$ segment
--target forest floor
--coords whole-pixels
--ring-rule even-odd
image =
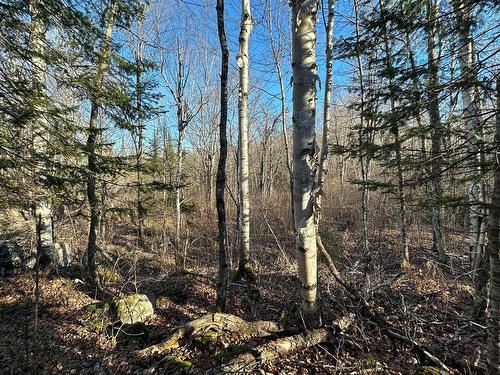
[[[118,235],[106,251],[121,253],[113,265],[123,278],[120,282],[108,283],[106,289],[110,296],[126,293],[144,293],[156,300],[155,314],[146,321],[146,330],[137,335],[110,330],[105,321],[98,325],[88,317],[86,306],[96,301],[76,267],[41,275],[38,320],[34,321],[34,272],[21,274],[0,280],[0,373],[11,374],[33,373],[46,374],[155,374],[208,373],[226,360],[263,342],[263,338],[241,341],[236,334],[221,336],[210,342],[189,341],[183,346],[171,352],[147,357],[138,355],[139,350],[164,340],[174,328],[214,310],[217,249],[214,235],[206,236],[207,229],[201,226],[191,230],[191,246],[187,249],[189,273],[175,271],[169,257],[149,251],[133,251],[134,235]],[[472,365],[486,341],[486,329],[470,319],[473,294],[468,268],[464,235],[459,233],[447,236],[447,249],[451,255],[451,266],[441,266],[430,249],[432,238],[428,227],[410,231],[410,249],[412,264],[408,269],[401,269],[397,251],[398,235],[397,230],[381,229],[371,243],[375,268],[372,273],[373,309],[413,340],[430,348],[436,356],[463,374],[482,373]],[[360,314],[360,308],[335,281],[325,266],[320,262],[319,271],[323,322],[327,324],[349,314],[354,314],[354,321],[346,333],[356,345],[349,345],[339,340],[334,344],[325,343],[291,355],[257,369],[254,373],[291,374],[431,374],[440,372],[420,363],[410,348],[388,339],[378,327]],[[285,234],[277,237],[269,231],[262,231],[262,235],[254,237],[252,249],[258,280],[252,285],[242,282],[229,284],[228,312],[247,320],[272,320],[286,326],[302,326],[297,306],[299,289],[294,258],[293,234]],[[345,229],[333,235],[324,234],[325,246],[335,250],[332,254],[345,279],[357,284],[361,282],[363,265],[358,236],[351,230]]]

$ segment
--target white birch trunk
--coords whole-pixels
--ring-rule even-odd
[[[298,276],[301,283],[302,311],[305,324],[309,328],[317,328],[320,324],[317,290],[317,259],[316,228],[313,210],[314,196],[313,189],[315,178],[317,158],[315,138],[316,90],[317,73],[316,56],[316,15],[318,4],[316,0],[293,0],[291,4],[292,8],[292,56],[293,78],[293,151],[294,201],[294,206],[298,268]]]
[[[175,263],[176,267],[182,267],[184,264],[184,260],[182,259],[181,242],[181,222],[182,218],[181,207],[181,198],[182,190],[181,192],[182,178],[183,154],[182,144],[184,137],[184,130],[181,125],[179,125],[178,134],[176,153],[176,181],[175,194],[176,216],[175,247],[176,251],[175,258]]]
[[[250,2],[249,0],[242,0],[241,28],[239,38],[239,54],[237,58],[237,62],[239,69],[240,88],[239,97],[239,111],[238,115],[239,121],[239,189],[240,201],[240,248],[238,272],[242,276],[247,274],[250,269],[250,212],[249,189],[249,161],[248,138],[248,105],[249,83],[249,40],[252,27],[252,20]]]
[[[45,46],[45,26],[43,18],[40,14],[40,9],[41,5],[39,0],[30,0],[31,25],[30,46],[32,53],[31,59],[32,65],[32,81],[34,90],[42,95],[45,91],[46,71],[46,63],[43,57]],[[55,259],[55,251],[53,234],[52,213],[52,206],[49,197],[35,198],[36,236],[38,240],[37,249],[37,256],[40,266],[46,266],[51,265]],[[33,148],[36,153],[42,153],[45,148],[45,144],[41,134],[47,132],[47,123],[43,114],[44,109],[42,104],[36,103],[35,108],[36,113],[32,124],[33,140]],[[41,164],[39,169],[44,168]]]

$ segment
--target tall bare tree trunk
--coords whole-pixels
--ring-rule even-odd
[[[399,133],[399,125],[395,123],[392,129],[396,146],[395,152],[397,169],[398,189],[398,197],[400,209],[400,255],[404,263],[408,264],[410,261],[407,237],[406,207],[406,195],[404,189],[404,174],[402,165],[401,148],[401,141]],[[394,99],[391,99],[392,103],[391,106],[394,111]]]
[[[165,185],[169,184],[171,187],[173,184],[171,172],[172,168],[170,155],[171,141],[169,132],[165,124],[161,129],[162,136],[163,154],[163,181]],[[163,238],[162,240],[164,253],[167,251],[167,222],[168,214],[167,216],[168,206],[168,196],[167,189],[163,189],[163,212],[162,225]]]
[[[464,124],[465,122],[467,149],[470,166],[470,180],[467,187],[469,208],[469,247],[474,281],[476,289],[476,294],[474,306],[474,314],[477,318],[483,315],[486,307],[486,283],[487,279],[484,258],[486,256],[484,246],[484,237],[486,221],[486,211],[484,207],[484,184],[479,181],[482,174],[481,161],[481,145],[477,135],[482,131],[480,101],[476,83],[477,79],[474,64],[473,40],[471,33],[472,18],[471,11],[471,5],[463,2],[454,1],[453,5],[459,18],[459,46],[458,57],[461,73],[461,90]]]
[[[475,177],[479,177],[481,173],[480,162],[480,146],[476,135],[481,129],[481,124],[480,117],[481,115],[479,98],[475,89],[476,76],[474,66],[473,41],[470,28],[472,20],[470,5],[465,4],[461,1],[454,1],[456,11],[459,16],[459,33],[460,45],[458,57],[461,71],[461,91],[463,111],[463,116],[467,133],[467,149],[470,159],[471,174]],[[468,185],[470,250],[473,261],[473,265],[476,265],[476,259],[481,257],[481,245],[478,241],[480,236],[480,229],[481,223],[484,219],[482,210],[483,200],[481,184],[475,180],[471,180]]]
[[[368,154],[364,155],[360,151],[359,158],[362,180],[362,184],[361,188],[362,196],[361,206],[362,210],[362,244],[365,263],[364,278],[364,286],[365,296],[368,297],[371,290],[371,282],[372,258],[369,245],[368,224],[368,209],[369,191],[367,186],[369,175],[370,158]],[[358,134],[359,140],[359,146],[362,147],[366,141],[365,109],[365,93],[364,70],[360,49],[356,55],[357,67],[358,71],[360,103],[360,125]],[[360,44],[359,11],[359,7],[358,0],[354,0],[355,22],[356,43]]]
[[[432,215],[433,239],[435,249],[441,262],[447,263],[448,259],[444,248],[441,228],[442,204],[440,201],[443,195],[441,154],[442,136],[443,130],[441,122],[439,104],[439,66],[440,58],[437,52],[438,45],[437,38],[439,7],[440,0],[427,0],[427,48],[428,70],[428,109],[430,126],[432,130],[431,145],[431,175],[433,200]]]
[[[226,38],[224,23],[224,0],[217,0],[216,11],[217,9],[217,18],[218,32],[221,49],[221,87],[220,112],[219,135],[220,151],[216,181],[216,203],[218,218],[219,252],[219,266],[217,288],[216,308],[220,312],[224,312],[226,308],[227,291],[229,275],[228,262],[227,229],[226,223],[225,202],[226,169],[227,151],[227,115],[228,109],[227,105],[228,99],[228,74],[229,62],[228,64],[229,53]]]
[[[253,281],[253,274],[250,262],[250,211],[249,188],[249,162],[248,139],[248,106],[249,84],[249,40],[252,27],[252,18],[251,13],[250,0],[242,0],[241,28],[239,38],[239,54],[237,58],[237,62],[239,69],[240,82],[239,103],[239,111],[238,115],[239,121],[239,192],[240,198],[239,202],[240,206],[240,245],[239,262],[237,275],[239,278],[243,276]]]
[[[182,183],[183,152],[183,143],[185,131],[182,120],[182,110],[181,108],[178,112],[179,119],[177,144],[176,149],[176,166],[175,189],[176,220],[175,241],[175,263],[176,267],[183,267],[184,261],[182,256],[181,241],[181,224],[182,218],[181,205]],[[182,108],[182,105],[179,107]]]
[[[496,112],[496,130],[495,139],[496,143],[495,152],[495,173],[492,203],[490,213],[488,235],[488,244],[487,246],[489,258],[490,284],[489,300],[487,312],[487,325],[488,329],[487,352],[487,361],[488,373],[492,375],[500,374],[500,250],[500,170],[499,159],[500,137],[500,77],[497,77],[496,86],[497,95]]]
[[[176,156],[175,191],[175,200],[176,204],[175,217],[175,264],[177,268],[185,267],[186,258],[182,248],[181,230],[182,222],[182,199],[183,177],[183,145],[186,129],[189,124],[201,110],[204,103],[201,95],[199,105],[196,109],[192,110],[186,92],[186,86],[188,82],[190,74],[190,70],[189,65],[185,68],[185,62],[181,46],[181,41],[177,38],[177,68],[175,80],[172,83],[165,69],[164,54],[160,49],[160,59],[161,63],[160,70],[161,75],[175,103],[177,110],[177,129],[178,135],[177,139]]]
[[[175,236],[175,264],[178,268],[183,267],[184,263],[183,254],[181,247],[181,228],[182,216],[181,207],[183,155],[183,144],[185,133],[185,129],[187,125],[185,118],[183,98],[184,94],[184,72],[183,59],[179,41],[178,40],[177,61],[178,65],[175,92],[172,91],[176,101],[177,111],[177,126],[178,134],[177,138],[176,157],[175,195],[175,202],[176,212],[175,221],[176,225]]]
[[[34,91],[39,93],[40,97],[44,95],[45,91],[46,71],[46,63],[44,58],[45,42],[45,31],[46,27],[43,16],[41,14],[41,5],[39,0],[30,0],[31,25],[30,44],[32,52],[31,58],[32,68],[32,83]],[[53,230],[52,215],[52,206],[49,198],[45,196],[35,198],[34,211],[37,224],[36,227],[36,238],[38,238],[37,252],[38,264],[43,267],[52,265],[55,260],[55,254]],[[32,122],[33,148],[35,152],[42,154],[45,147],[44,139],[39,135],[47,131],[47,124],[43,112],[45,111],[42,104],[35,104],[35,111],[36,113]],[[44,167],[41,164],[40,169]]]
[[[318,6],[317,0],[292,0],[291,4],[292,10],[292,56],[293,78],[293,151],[294,203],[297,254],[298,264],[298,276],[301,283],[302,311],[305,324],[309,328],[317,328],[320,324],[317,290],[317,254],[315,218],[313,212],[314,194],[313,189],[315,181],[316,165],[318,158],[315,137],[316,91],[317,72],[316,57],[316,14]]]
[[[328,15],[326,27],[326,65],[323,110],[323,122],[322,141],[320,155],[318,176],[315,189],[315,200],[314,205],[315,221],[317,236],[319,236],[319,226],[321,218],[322,200],[322,196],[324,192],[326,177],[328,170],[328,162],[331,127],[331,100],[332,82],[333,60],[333,37],[334,15],[334,0],[328,0]]]
[[[331,127],[331,100],[332,82],[333,60],[333,37],[334,15],[334,0],[328,0],[328,15],[326,29],[326,66],[324,91],[323,114],[323,123],[322,142],[320,156],[318,180],[318,186],[320,189],[324,189],[325,182],[328,171],[328,165],[329,147]],[[322,191],[319,192],[316,197],[316,204],[319,209],[318,213],[321,213],[321,205]]]
[[[138,237],[139,246],[144,244],[144,215],[145,211],[142,199],[142,162],[143,150],[144,126],[142,112],[142,101],[143,85],[141,80],[142,78],[142,64],[143,66],[142,57],[143,52],[142,49],[142,40],[140,35],[138,39],[138,44],[136,52],[136,108],[138,117],[137,124],[136,158],[136,178],[137,188],[136,195],[137,215]]]
[[[97,177],[99,170],[97,163],[96,141],[100,130],[97,125],[97,121],[101,104],[100,95],[105,74],[108,68],[110,53],[110,48],[116,8],[116,0],[111,0],[107,12],[107,18],[104,33],[104,37],[94,79],[91,95],[91,110],[88,129],[87,148],[88,158],[87,197],[90,208],[90,217],[87,250],[87,271],[96,286],[100,288],[95,261],[95,255],[97,251],[97,229],[99,222],[101,208],[97,193]]]
[[[426,138],[421,113],[422,98],[422,94],[419,88],[419,81],[416,63],[415,58],[410,39],[410,33],[405,31],[405,46],[407,54],[408,59],[410,63],[412,80],[412,99],[415,103],[415,107],[414,114],[419,131],[421,132],[420,137],[420,152],[424,167],[429,174],[431,174],[427,167],[427,161]]]
[[[268,10],[268,22],[269,38],[274,62],[279,83],[280,93],[280,102],[281,116],[282,132],[285,150],[286,164],[288,172],[290,189],[290,200],[292,223],[293,230],[295,230],[294,196],[294,182],[292,166],[292,162],[290,156],[290,149],[287,131],[286,112],[286,98],[282,65],[281,55],[283,47],[281,43],[281,27],[278,27],[277,33],[279,40],[278,45],[276,45],[273,34],[272,15],[271,11],[272,9],[272,4],[270,4]]]

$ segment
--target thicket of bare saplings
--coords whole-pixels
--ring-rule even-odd
[[[500,374],[500,4],[493,0],[261,0],[165,1],[131,0],[8,0],[0,2],[0,374]]]

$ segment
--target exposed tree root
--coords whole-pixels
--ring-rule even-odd
[[[255,283],[257,276],[249,263],[247,263],[243,265],[240,264],[233,279],[233,281],[239,281],[243,279],[245,279],[249,282],[251,283]]]
[[[218,374],[227,374],[250,373],[254,370],[257,365],[269,364],[272,363],[280,358],[311,347],[321,343],[338,341],[339,337],[345,329],[347,329],[354,319],[350,316],[342,319],[337,323],[332,326],[317,329],[286,337],[280,338],[259,346],[230,360],[215,370],[213,373]]]
[[[236,332],[244,338],[261,337],[269,336],[282,330],[281,326],[277,323],[269,321],[260,321],[248,322],[234,315],[221,313],[209,313],[174,330],[167,340],[159,344],[141,350],[139,354],[143,356],[161,353],[167,350],[177,348],[183,345],[186,340],[191,337],[206,332],[215,330],[217,332]]]
[[[382,316],[375,311],[371,307],[362,296],[360,292],[351,284],[345,281],[336,267],[333,261],[322,243],[319,233],[317,236],[317,243],[318,249],[335,279],[341,286],[345,288],[353,300],[361,304],[363,314],[379,326],[383,333],[392,340],[398,341],[404,344],[409,345],[412,351],[418,356],[420,360],[427,360],[449,373],[455,373],[457,372],[451,369],[435,355],[431,352],[429,348],[416,342],[402,333],[399,333],[397,329]]]

